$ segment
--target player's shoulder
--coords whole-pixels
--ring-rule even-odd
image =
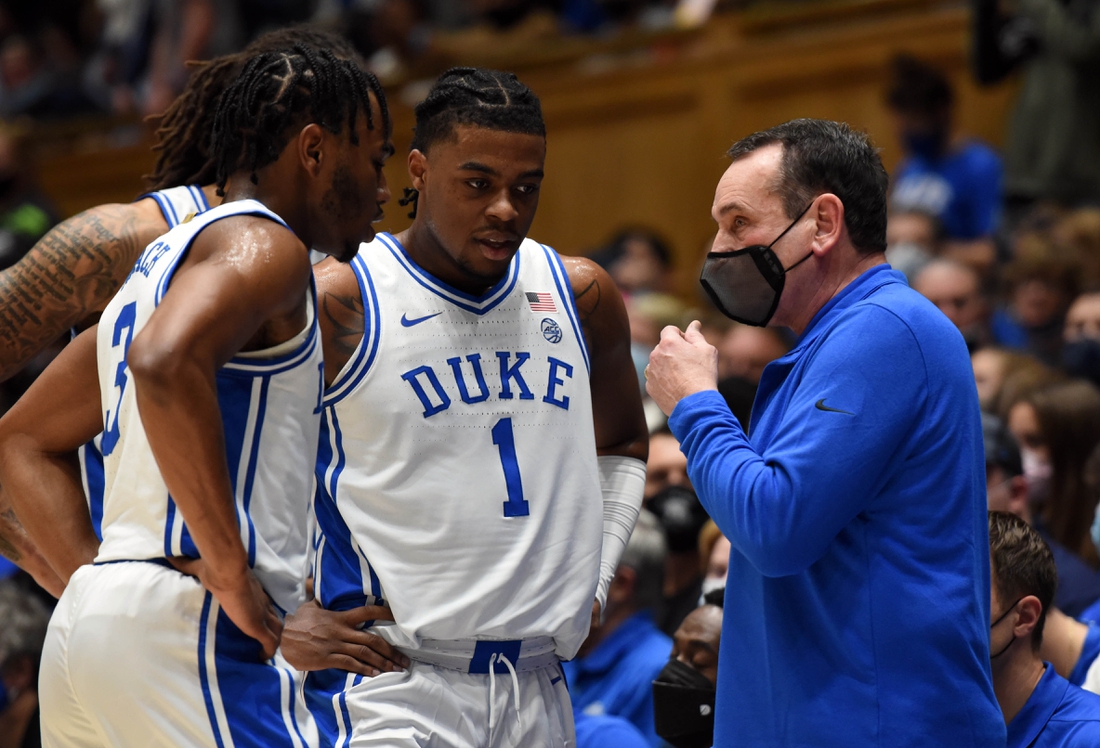
[[[327,257],[312,267],[319,297],[330,295],[340,297],[355,297],[359,295],[359,284],[351,263],[339,261],[332,257]]]

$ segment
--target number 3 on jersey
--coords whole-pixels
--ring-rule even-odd
[[[511,418],[501,418],[494,426],[491,431],[493,444],[498,446],[505,478],[508,500],[503,503],[504,517],[529,516],[529,503],[524,499]]]
[[[127,372],[127,359],[128,351],[132,341],[136,317],[136,302],[131,302],[122,308],[116,321],[112,336],[112,347],[117,348],[122,340],[123,333],[125,333],[121,360],[117,366],[114,386],[118,388],[118,398],[115,402],[113,408],[108,409],[105,415],[106,428],[103,435],[101,443],[102,454],[106,456],[111,454],[119,439],[120,434],[119,419],[119,411],[128,379]]]

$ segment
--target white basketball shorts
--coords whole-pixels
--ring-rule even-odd
[[[43,738],[45,748],[138,747],[255,748],[312,748],[318,744],[317,730],[300,694],[298,674],[277,654],[274,660],[263,662],[258,642],[243,634],[222,612],[216,600],[196,580],[169,567],[165,561],[134,561],[82,567],[73,575],[51,619],[42,659],[39,687]]]

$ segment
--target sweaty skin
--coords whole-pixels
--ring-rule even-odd
[[[226,200],[255,198],[286,220],[291,229],[257,216],[232,216],[209,226],[197,237],[173,278],[170,289],[130,347],[127,359],[145,432],[165,483],[188,526],[202,558],[175,563],[181,571],[195,575],[218,600],[231,620],[245,633],[260,641],[266,658],[275,652],[282,626],[272,604],[249,567],[238,529],[215,385],[216,371],[239,351],[267,348],[292,338],[304,327],[311,274],[308,247],[343,256],[374,235],[370,225],[378,211],[335,215],[331,198],[337,170],[348,168],[359,193],[375,197],[379,209],[389,196],[380,167],[392,146],[380,129],[368,129],[366,118],[359,119],[359,146],[310,122],[292,138],[275,162],[259,171],[258,184],[240,174],[231,177]],[[55,406],[67,386],[64,367],[68,360],[47,370],[0,424],[0,478],[9,485],[17,513],[29,519],[35,506],[48,502],[34,473],[56,469],[58,435],[35,420]],[[66,564],[64,547],[72,542],[44,525],[27,528],[63,581],[74,569]],[[65,445],[71,450],[103,428],[89,419],[83,432],[64,434]],[[95,372],[94,346],[84,346],[79,364],[82,371]],[[72,493],[80,484],[68,476]],[[376,107],[374,121],[383,119]]]
[[[83,329],[93,324],[124,281],[141,251],[169,228],[155,200],[148,198],[129,204],[108,204],[92,208],[57,224],[18,263],[0,273],[0,382],[12,376],[45,348],[72,329]],[[39,584],[58,597],[64,584],[32,542],[11,507],[6,492],[0,489],[0,553],[32,575]],[[211,206],[220,203],[213,185],[202,188]]]

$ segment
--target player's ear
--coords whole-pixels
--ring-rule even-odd
[[[324,130],[317,123],[311,123],[303,127],[294,141],[297,152],[298,160],[302,168],[311,176],[316,177],[320,173],[324,159],[324,144],[326,139]]]
[[[427,157],[424,153],[417,149],[410,150],[408,158],[408,170],[413,188],[419,191],[423,190],[428,168]]]

